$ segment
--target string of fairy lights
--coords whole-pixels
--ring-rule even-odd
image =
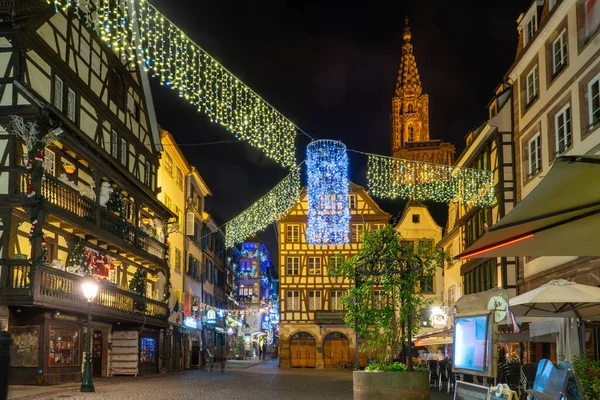
[[[287,176],[264,196],[240,214],[225,224],[225,239],[227,247],[231,247],[261,231],[271,224],[277,221],[287,214],[294,205],[298,203],[302,187],[301,184],[301,169],[299,165],[291,171]]]
[[[94,0],[95,8],[90,5],[91,0],[47,0],[47,2],[66,12],[70,7],[74,8],[75,15],[98,32],[103,41],[123,60],[140,62],[151,76],[159,80],[160,84],[170,88],[200,111],[205,113],[213,123],[221,125],[238,139],[246,141],[283,166],[289,168],[296,166],[295,153],[295,139],[299,131],[295,124],[280,113],[213,58],[146,0]]]
[[[198,45],[146,0],[47,0],[56,10],[74,8],[74,14],[90,28],[95,30],[113,51],[124,60],[140,63],[148,73],[208,116],[211,122],[221,125],[237,139],[245,141],[259,149],[282,166],[291,168],[291,172],[263,197],[225,224],[226,246],[230,247],[254,235],[287,214],[300,201],[301,185],[301,164],[297,165],[295,155],[295,139],[299,132],[312,139],[307,150],[307,170],[309,214],[307,237],[312,244],[347,244],[349,227],[348,190],[348,151],[341,142],[330,140],[314,140],[237,78]],[[374,197],[392,199],[400,198],[446,202],[458,202],[475,206],[492,205],[494,198],[492,171],[435,164],[389,157],[356,151],[368,157],[367,184],[369,193]]]

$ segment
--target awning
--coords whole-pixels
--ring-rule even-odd
[[[520,256],[600,256],[600,247],[598,243],[600,220],[600,156],[562,156],[557,159],[551,169],[541,181],[521,202],[464,252],[456,257],[460,259]]]
[[[416,336],[413,341],[414,346],[427,346],[436,345],[453,344],[453,329],[448,329],[439,331],[432,332]]]

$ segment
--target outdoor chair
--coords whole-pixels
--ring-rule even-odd
[[[524,394],[527,389],[532,389],[536,374],[538,366],[536,363],[525,363],[521,368],[521,380],[518,394],[520,399],[525,399]]]
[[[448,383],[449,378],[448,376],[447,369],[447,365],[449,364],[447,360],[443,360],[438,362],[438,390],[441,391],[445,388]]]
[[[508,385],[511,390],[518,392],[520,386],[521,378],[521,365],[518,363],[507,363],[503,368],[503,377],[504,383]]]
[[[447,385],[447,393],[450,393],[450,391],[454,392],[456,383],[456,375],[452,370],[452,364],[453,363],[449,362],[446,365],[446,374],[448,378]]]
[[[429,379],[430,387],[437,387],[439,384],[439,377],[438,366],[439,362],[436,360],[428,360],[427,365],[428,365],[429,373]]]

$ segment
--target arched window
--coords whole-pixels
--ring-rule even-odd
[[[412,113],[413,112],[413,108],[412,104],[409,104],[407,110],[408,113]]]
[[[411,124],[408,128],[408,142],[413,142],[414,140],[414,129],[412,125]]]

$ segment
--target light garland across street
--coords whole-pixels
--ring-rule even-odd
[[[226,247],[230,247],[254,235],[287,214],[292,207],[299,202],[301,189],[301,168],[299,166],[294,168],[286,177],[264,196],[240,214],[227,223],[225,225]]]
[[[89,27],[93,27],[113,51],[124,60],[137,61],[163,85],[175,90],[183,98],[206,114],[212,122],[221,125],[238,139],[246,141],[283,166],[292,167],[296,165],[295,154],[295,139],[299,131],[296,125],[265,101],[206,52],[146,0],[46,0],[58,10],[73,7],[76,16]]]
[[[431,200],[439,202],[459,202],[466,205],[481,206],[490,206],[494,200],[493,177],[492,171],[460,167],[394,158],[371,154],[367,154],[368,160],[367,180],[369,193],[376,197],[392,199],[397,198],[402,198],[418,200]]]

